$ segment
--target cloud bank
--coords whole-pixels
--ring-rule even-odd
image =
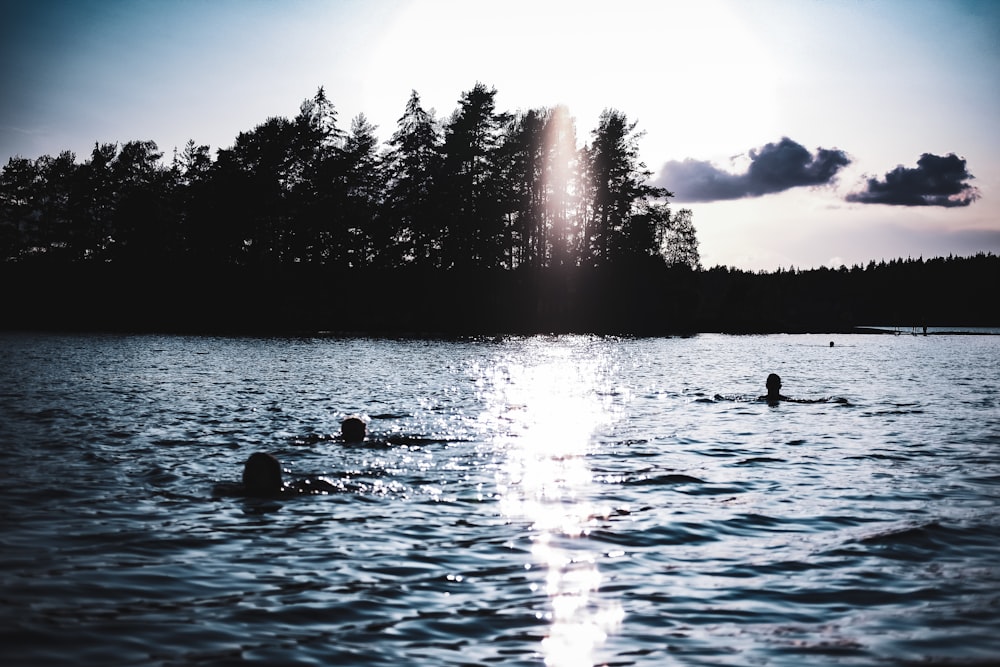
[[[884,180],[869,177],[864,190],[849,194],[846,200],[857,203],[914,206],[931,206],[954,207],[967,206],[980,197],[979,190],[965,181],[974,177],[966,169],[966,160],[955,155],[939,156],[924,152],[917,162],[917,168],[897,167],[886,174]]]
[[[846,153],[840,150],[818,148],[815,155],[800,144],[784,136],[779,142],[766,145],[749,153],[750,164],[745,173],[734,173],[723,171],[709,162],[690,159],[666,162],[654,184],[674,192],[676,200],[682,202],[701,202],[756,197],[802,186],[818,186],[832,183],[838,171],[852,162]]]

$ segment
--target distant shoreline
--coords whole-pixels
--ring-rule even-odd
[[[144,333],[283,335],[326,331],[357,335],[477,335],[584,334],[642,336],[668,336],[707,333],[750,334],[922,334],[926,322],[927,334],[1000,335],[1000,310],[989,291],[968,286],[1000,284],[1000,257],[985,257],[900,261],[865,267],[755,273],[719,267],[702,271],[653,261],[595,267],[518,268],[513,270],[389,268],[336,269],[322,266],[206,266],[202,265],[26,262],[0,263],[0,279],[8,288],[0,304],[0,330],[110,331]],[[870,322],[916,322],[920,325],[874,325]]]
[[[975,327],[953,326],[928,326],[925,332],[922,327],[884,326],[856,326],[854,333],[873,334],[908,335],[921,336],[944,335],[1000,335],[1000,327]]]

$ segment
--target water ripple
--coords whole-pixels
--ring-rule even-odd
[[[989,664],[1000,652],[996,621],[1000,598],[998,499],[1000,495],[998,338],[857,336],[834,357],[807,336],[699,336],[680,339],[623,339],[586,336],[469,339],[257,338],[3,334],[0,338],[0,454],[13,482],[0,489],[0,635],[5,664],[198,665],[752,665]],[[271,500],[244,497],[239,472],[248,455],[264,449],[278,457],[295,492]],[[768,406],[755,400],[769,371],[782,374],[786,392],[798,398],[844,397],[849,403],[819,402]],[[370,439],[365,447],[345,447],[337,438],[340,419],[354,413],[369,419]]]

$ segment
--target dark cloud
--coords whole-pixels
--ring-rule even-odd
[[[678,201],[712,201],[754,197],[783,191],[795,187],[831,184],[840,168],[850,164],[847,154],[840,150],[818,148],[815,155],[798,143],[784,136],[778,143],[771,143],[749,152],[750,164],[745,173],[735,174],[721,170],[709,162],[690,159],[666,162],[654,184],[674,192]]]
[[[980,197],[979,190],[965,181],[974,177],[966,169],[966,160],[955,155],[939,156],[925,152],[917,162],[917,168],[897,167],[886,174],[884,180],[869,177],[864,190],[849,194],[846,199],[852,202],[912,206],[937,206],[950,207],[967,206]]]

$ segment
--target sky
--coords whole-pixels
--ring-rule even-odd
[[[238,133],[250,130],[271,116],[295,116],[301,102],[322,87],[338,111],[341,129],[361,112],[389,138],[412,90],[444,120],[456,109],[461,95],[479,82],[495,88],[498,111],[518,111],[564,104],[575,119],[578,142],[588,141],[602,110],[613,107],[638,124],[640,153],[655,183],[673,192],[672,207],[691,209],[704,265],[759,270],[849,266],[897,258],[1000,253],[1000,3],[993,0],[483,0],[0,0],[0,166],[13,156],[35,158],[71,149],[82,163],[96,143],[152,139],[168,157],[190,139],[215,149],[231,147]]]

